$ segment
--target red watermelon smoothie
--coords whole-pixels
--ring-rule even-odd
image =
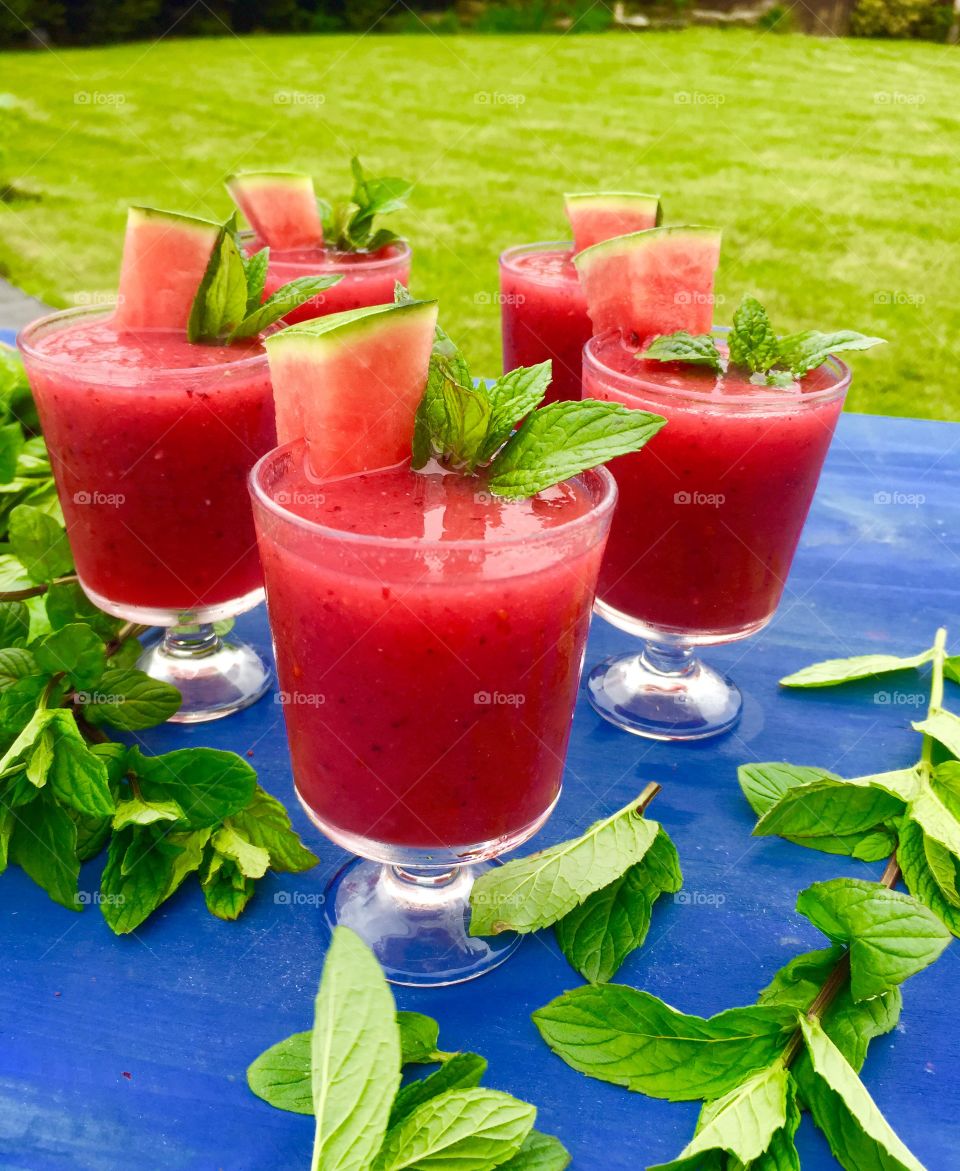
[[[375,253],[357,252],[342,252],[322,247],[313,247],[290,251],[271,249],[264,293],[266,298],[283,285],[300,277],[333,274],[341,274],[343,279],[335,285],[322,291],[286,316],[283,320],[288,324],[362,307],[393,302],[395,283],[409,285],[412,250],[404,240],[388,245]],[[248,253],[259,250],[264,245],[251,233],[244,233]]]
[[[334,841],[369,860],[430,868],[488,859],[525,840],[547,818],[560,792],[562,769],[600,561],[615,498],[615,485],[605,470],[589,472],[523,501],[505,501],[486,492],[482,480],[434,469],[415,473],[408,465],[319,483],[305,471],[303,443],[281,446],[259,462],[250,479],[296,787],[314,822]]]
[[[271,385],[266,358],[259,340],[228,346],[188,344],[182,331],[119,331],[104,310],[79,309],[52,315],[23,330],[19,342],[42,423],[77,571],[85,592],[104,610],[135,621],[172,627],[187,613],[193,622],[208,622],[249,609],[262,598],[262,578],[246,487],[248,470],[276,441]]]
[[[593,333],[585,299],[572,258],[574,248],[570,243],[557,242],[523,245],[508,249],[500,256],[500,290],[503,360],[504,371],[552,359],[553,379],[544,402],[581,398],[582,350]]]
[[[850,380],[849,368],[833,358],[788,389],[775,389],[681,364],[645,361],[615,332],[593,339],[584,352],[584,394],[663,414],[668,422],[649,451],[611,461],[621,493],[598,586],[598,611],[621,628],[647,638],[674,638],[688,645],[723,642],[746,637],[766,624],[778,605]]]

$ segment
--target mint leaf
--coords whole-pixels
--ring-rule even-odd
[[[127,934],[136,929],[172,892],[174,881],[173,863],[175,848],[161,838],[152,826],[131,826],[114,833],[109,845],[107,862],[101,878],[101,913],[115,934]]]
[[[717,372],[722,372],[722,358],[714,338],[709,334],[693,335],[686,331],[657,336],[638,356],[644,360],[650,359],[665,362],[682,362],[693,365],[706,366]]]
[[[144,799],[154,802],[173,800],[179,804],[192,828],[216,825],[244,808],[254,796],[256,775],[248,763],[231,753],[208,748],[186,748],[155,756],[146,756],[135,746],[129,751],[128,768],[137,776]]]
[[[38,508],[27,504],[19,504],[11,511],[9,519],[9,540],[13,553],[23,565],[32,581],[43,583],[69,573],[73,567],[72,557],[64,528],[52,517]]]
[[[570,1066],[584,1074],[653,1096],[673,1101],[720,1097],[734,1089],[744,1078],[771,1064],[780,1055],[795,1026],[793,1011],[773,1005],[730,1009],[708,1019],[682,1014],[648,993],[616,984],[587,985],[565,993],[533,1014],[533,1020],[548,1046]]]
[[[932,648],[911,656],[904,657],[887,654],[871,654],[842,659],[834,659],[818,662],[780,679],[780,684],[787,687],[805,688],[831,686],[856,680],[878,676],[901,670],[912,669],[931,661],[933,652]]]
[[[86,719],[93,725],[107,724],[125,731],[141,730],[163,723],[179,710],[181,703],[180,693],[174,686],[151,677],[139,669],[110,667],[105,670],[96,689],[80,697]]]
[[[960,757],[960,717],[951,712],[943,710],[933,711],[925,720],[915,721],[912,725],[915,730],[931,737],[943,745],[954,757]]]
[[[382,1148],[371,1166],[371,1171],[402,1171],[407,1168],[429,1169],[436,1168],[470,1167],[472,1171],[491,1171],[519,1152],[524,1141],[532,1129],[536,1114],[534,1107],[498,1091],[475,1088],[448,1092],[424,1103],[387,1134]]]
[[[943,665],[943,669],[945,677],[956,683],[960,683],[960,656],[952,656],[945,659]]]
[[[424,1078],[409,1083],[401,1087],[394,1101],[389,1120],[388,1128],[393,1129],[425,1102],[451,1090],[473,1088],[479,1085],[487,1068],[487,1061],[475,1053],[461,1053],[455,1055],[437,1071]]]
[[[179,806],[174,802],[149,803],[135,797],[119,802],[112,823],[114,829],[121,829],[134,825],[149,825],[159,822],[175,822],[182,819],[183,813]]]
[[[104,640],[110,640],[114,638],[123,625],[122,620],[109,615],[100,610],[90,602],[77,581],[66,581],[50,585],[44,597],[44,604],[51,628],[55,631],[73,623],[83,623],[89,627]]]
[[[245,312],[245,320],[261,305],[269,264],[270,251],[268,247],[262,248],[248,257],[244,255],[238,244],[244,266],[247,289]]]
[[[243,911],[255,892],[255,880],[247,875],[235,860],[210,847],[205,854],[201,870],[201,884],[206,905],[211,914],[226,921],[236,920]]]
[[[311,1082],[311,1057],[312,1031],[304,1031],[283,1039],[259,1055],[247,1069],[248,1086],[254,1094],[278,1109],[309,1115],[313,1115],[313,1098]]]
[[[12,647],[22,647],[26,642],[29,636],[29,612],[22,601],[0,602],[0,644],[3,648]]]
[[[478,462],[489,462],[509,438],[515,426],[541,403],[552,378],[552,362],[548,360],[535,366],[518,368],[505,374],[486,390],[491,405],[487,431],[479,450]]]
[[[738,780],[742,790],[756,815],[761,816],[777,803],[789,790],[823,780],[841,781],[838,775],[823,769],[777,762],[758,762],[739,766],[738,771]]]
[[[0,649],[0,691],[5,690],[20,680],[38,673],[37,663],[30,651],[23,647],[16,647],[12,646]]]
[[[267,850],[253,844],[228,824],[211,834],[210,843],[219,855],[233,862],[243,876],[253,879],[263,877],[270,865],[270,856]]]
[[[898,987],[867,1001],[855,1002],[847,980],[822,1016],[821,1023],[830,1037],[853,1068],[859,1070],[865,1061],[870,1040],[893,1031],[898,1023],[902,1006],[902,996]],[[837,944],[825,949],[806,953],[795,957],[777,972],[758,998],[758,1004],[790,1007],[805,1013],[815,1001],[821,989],[845,954],[845,949]]]
[[[312,1115],[311,1062],[312,1031],[305,1031],[290,1036],[267,1049],[248,1068],[247,1077],[250,1090],[278,1109]],[[396,1012],[396,1020],[400,1035],[402,1064],[429,1064],[439,1061],[448,1061],[459,1055],[440,1052],[437,1048],[440,1029],[436,1021],[419,1013]]]
[[[187,328],[187,340],[192,343],[207,342],[215,343],[235,329],[246,315],[248,295],[247,275],[242,255],[236,241],[237,222],[235,213],[221,228],[211,253],[209,261],[193,302]]]
[[[954,936],[960,937],[960,910],[940,885],[929,863],[926,848],[929,841],[920,826],[906,818],[900,827],[897,859],[906,885],[911,894],[937,915]]]
[[[41,792],[35,800],[20,806],[13,813],[12,827],[8,822],[9,841],[8,846],[9,859],[23,869],[34,882],[45,890],[52,900],[75,912],[83,909],[77,897],[77,883],[79,872],[79,860],[77,856],[77,828],[69,815],[50,793]]]
[[[517,1154],[499,1166],[498,1171],[563,1171],[571,1164],[571,1155],[555,1137],[532,1130],[524,1141]]]
[[[797,909],[830,938],[849,947],[851,970],[851,990],[855,1001],[867,1000],[889,991],[936,960],[949,942],[950,934],[937,917],[914,898],[885,888],[879,884],[853,879],[838,879],[811,885],[798,896]]]
[[[341,204],[335,214],[336,223],[334,245],[338,250],[349,251],[366,250],[375,251],[394,238],[393,233],[373,232],[374,217],[406,208],[406,200],[413,188],[413,183],[395,177],[367,178],[358,159],[354,157],[350,162],[354,180],[354,188],[348,205]]]
[[[635,800],[622,809],[595,823],[580,837],[562,842],[550,848],[491,869],[477,879],[471,892],[471,935],[490,935],[509,930],[527,932],[550,926],[584,901],[587,897],[621,876],[628,868],[642,859],[656,838],[660,827],[637,812]]]
[[[721,1098],[705,1105],[696,1135],[676,1160],[649,1169],[649,1171],[692,1171],[703,1166],[703,1157],[711,1152],[724,1152],[742,1164],[751,1164],[766,1152],[776,1133],[787,1125],[788,1099],[792,1092],[790,1076],[782,1061],[777,1060],[768,1067],[754,1074]]]
[[[95,686],[102,676],[105,666],[104,642],[88,625],[80,623],[70,623],[51,633],[34,647],[34,655],[41,669],[52,674],[64,673],[76,688],[83,689]]]
[[[397,1023],[400,1035],[401,1052],[403,1064],[428,1064],[446,1061],[455,1055],[439,1050],[439,1026],[437,1021],[430,1017],[417,1012],[399,1011],[397,1015]]]
[[[311,1059],[313,1098],[316,1125],[312,1171],[368,1171],[384,1140],[391,1106],[400,1082],[401,1052],[392,994],[373,954],[348,928],[335,927],[316,1000]]]
[[[639,450],[667,422],[662,417],[614,403],[586,399],[579,402],[554,402],[529,415],[519,430],[509,440],[491,467],[488,486],[496,494],[508,497],[527,497],[620,455]]]
[[[885,339],[867,336],[855,331],[845,330],[826,333],[816,330],[811,330],[785,336],[779,342],[780,356],[796,379],[823,364],[831,354],[846,350],[865,350],[879,344],[886,344]]]
[[[337,284],[344,278],[341,273],[297,278],[281,286],[263,303],[248,311],[246,316],[228,333],[226,340],[228,344],[241,339],[257,336],[270,326],[314,297],[320,292]]]
[[[807,785],[791,789],[761,816],[752,832],[757,836],[778,835],[782,836],[831,839],[872,831],[888,819],[902,815],[904,808],[903,800],[879,788],[825,778]]]
[[[442,460],[462,464],[471,471],[479,459],[480,447],[487,434],[491,412],[489,395],[482,384],[474,387],[467,362],[462,352],[438,324],[430,360],[427,385],[415,416],[412,465],[416,470],[422,467],[435,455]],[[395,286],[395,303],[409,303],[414,300],[399,282]]]
[[[756,298],[746,295],[733,316],[733,326],[728,339],[730,364],[754,373],[765,374],[779,363],[780,345],[765,310]]]
[[[113,815],[115,803],[109,786],[107,768],[101,758],[91,750],[81,734],[71,713],[63,709],[45,713],[48,717],[44,730],[50,737],[50,759],[47,779],[51,791],[61,804],[69,807],[84,815],[97,818]]]
[[[19,457],[24,445],[23,429],[18,421],[0,425],[0,483],[6,484],[15,478]]]
[[[676,892],[682,887],[682,876],[676,850],[662,826],[642,861],[631,866],[620,878],[593,894],[555,924],[555,932],[561,949],[568,960],[587,980],[596,983],[609,981],[629,954],[644,943],[650,924],[653,904],[662,892]]]
[[[808,1070],[798,1070],[801,1091],[817,1125],[824,1133],[836,1158],[847,1171],[861,1171],[866,1167],[882,1168],[886,1171],[925,1171],[922,1166],[894,1133],[853,1070],[819,1024],[800,1014],[798,1018],[811,1064]]]
[[[258,786],[252,798],[245,806],[229,818],[229,824],[241,832],[249,842],[269,852],[271,869],[280,872],[302,872],[316,865],[319,860],[315,854],[305,847],[292,827],[288,813],[282,804]]]

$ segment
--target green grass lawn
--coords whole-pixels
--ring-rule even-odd
[[[23,288],[59,305],[83,302],[115,285],[125,206],[134,201],[222,217],[230,206],[220,180],[230,170],[285,166],[312,171],[322,192],[338,195],[349,188],[348,156],[357,151],[374,173],[395,173],[417,180],[412,208],[393,220],[415,244],[414,291],[440,296],[445,325],[466,347],[478,372],[499,370],[496,254],[510,243],[565,237],[561,192],[610,187],[661,191],[669,221],[718,223],[725,231],[718,320],[728,320],[742,292],[753,291],[766,303],[778,329],[854,327],[890,339],[880,351],[855,356],[854,410],[960,419],[953,352],[960,334],[960,158],[960,48],[693,30],[681,33],[552,37],[344,37],[227,39],[0,55],[0,86],[19,100],[7,120],[3,182],[39,199],[0,204],[0,271]]]

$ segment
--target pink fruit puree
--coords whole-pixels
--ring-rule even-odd
[[[41,330],[27,337],[25,361],[43,426],[77,570],[85,587],[112,603],[126,607],[185,611],[215,606],[257,590],[262,582],[245,480],[254,462],[276,442],[269,372],[259,340],[225,347],[189,344],[180,332],[120,333],[103,317]]]
[[[553,381],[545,401],[574,400],[581,397],[582,348],[591,335],[591,324],[573,260],[572,246],[535,245],[508,250],[500,259],[500,281],[504,371],[550,359],[553,363]]]
[[[329,314],[366,306],[393,302],[395,282],[409,285],[412,252],[404,242],[386,246],[376,253],[348,253],[322,248],[311,248],[282,252],[271,250],[265,292],[267,297],[285,283],[300,277],[341,273],[344,277],[339,283],[321,292],[286,316],[285,321],[290,324]],[[255,238],[247,248],[254,252],[262,246]]]
[[[427,850],[462,849],[513,835],[546,814],[557,796],[602,547],[610,513],[610,482],[595,472],[517,503],[490,496],[481,480],[435,470],[416,474],[407,465],[318,484],[304,472],[302,444],[279,449],[254,474],[263,490],[255,511],[297,791],[328,833],[348,846],[360,841]]]
[[[727,638],[756,629],[768,619],[779,602],[840,410],[849,375],[840,363],[825,364],[789,389],[773,389],[676,363],[642,361],[615,334],[592,341],[584,366],[584,396],[616,401],[663,415],[668,423],[645,450],[610,462],[621,493],[597,589],[601,604],[657,631]]]

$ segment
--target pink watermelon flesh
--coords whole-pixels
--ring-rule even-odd
[[[619,196],[614,194],[580,195],[567,196],[565,200],[565,212],[572,228],[574,239],[574,251],[579,252],[598,243],[619,236],[656,227],[660,220],[659,197],[653,196],[626,194]]]
[[[313,181],[309,176],[293,173],[241,173],[230,177],[227,182],[228,191],[262,243],[277,251],[284,251],[323,246],[323,230],[315,195]]]
[[[720,230],[697,227],[671,227],[646,230],[601,243],[574,257],[596,335],[616,328],[642,342],[656,336],[683,330],[697,335],[711,331],[713,321],[713,285],[720,252]]]
[[[279,443],[306,438],[312,473],[322,480],[392,466],[410,458],[415,414],[426,385],[437,317],[437,302],[413,302],[409,304],[369,306],[294,325],[266,341],[274,392]]]
[[[129,211],[124,244],[115,321],[118,327],[126,329],[163,329],[186,331],[192,305],[220,232],[219,226],[204,220],[149,208],[132,207]]]

